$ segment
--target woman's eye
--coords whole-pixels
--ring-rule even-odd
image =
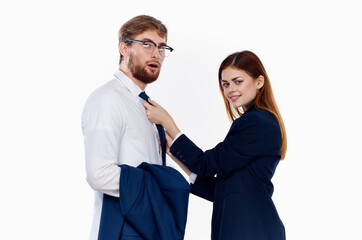
[[[224,83],[222,84],[224,88],[225,87],[229,86],[229,83]]]
[[[235,81],[236,84],[239,84],[243,81]]]

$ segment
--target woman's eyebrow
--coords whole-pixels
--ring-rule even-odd
[[[242,76],[238,76],[233,78],[232,77],[231,81],[234,81],[239,78],[242,78]],[[227,80],[222,79],[221,81],[227,82]]]

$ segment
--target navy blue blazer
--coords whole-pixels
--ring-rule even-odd
[[[103,240],[133,239],[166,240],[180,240],[184,238],[187,217],[187,213],[190,185],[178,171],[169,167],[142,163],[136,168],[126,165],[121,165],[120,186],[119,192],[120,198],[114,197],[104,194],[99,232],[98,239]]]
[[[197,179],[191,187],[191,192],[213,202],[212,228],[211,239],[216,240],[285,240],[285,230],[272,200],[273,186],[271,180],[281,157],[280,153],[281,145],[281,134],[278,122],[272,114],[265,110],[258,109],[252,105],[243,115],[234,121],[224,140],[213,148],[204,152],[199,148],[185,135],[181,135],[171,146],[170,151],[192,171],[198,175]]]

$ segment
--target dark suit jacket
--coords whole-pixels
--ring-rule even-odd
[[[136,168],[121,164],[120,188],[119,192],[120,198],[114,197],[104,194],[100,226],[98,239],[105,240],[116,240],[128,237],[134,239],[167,240],[171,239],[176,240],[180,240],[184,238],[187,216],[187,212],[190,187],[188,183],[178,171],[169,167],[143,163]]]
[[[198,175],[196,182],[191,186],[191,192],[213,202],[212,231],[212,239],[233,240],[267,240],[278,240],[285,239],[285,233],[283,224],[272,201],[273,187],[271,179],[280,160],[281,136],[279,125],[275,117],[267,111],[252,106],[239,118],[234,121],[225,139],[212,149],[204,152],[189,139],[185,135],[181,135],[172,145],[170,151],[192,171]]]

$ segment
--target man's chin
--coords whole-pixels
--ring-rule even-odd
[[[146,79],[138,79],[142,82],[148,84],[152,83],[158,79],[156,78],[148,78]]]
[[[157,80],[159,76],[159,72],[160,74],[159,70],[151,71],[152,70],[148,71],[144,79],[149,83],[151,83]]]
[[[154,78],[155,77],[157,79],[159,75],[160,72],[159,69],[155,70],[151,70],[150,69],[146,70],[147,74],[149,77]]]
[[[134,77],[140,81],[146,84],[149,84],[157,80],[157,79],[159,75],[160,74],[145,74],[147,75],[134,74]]]

